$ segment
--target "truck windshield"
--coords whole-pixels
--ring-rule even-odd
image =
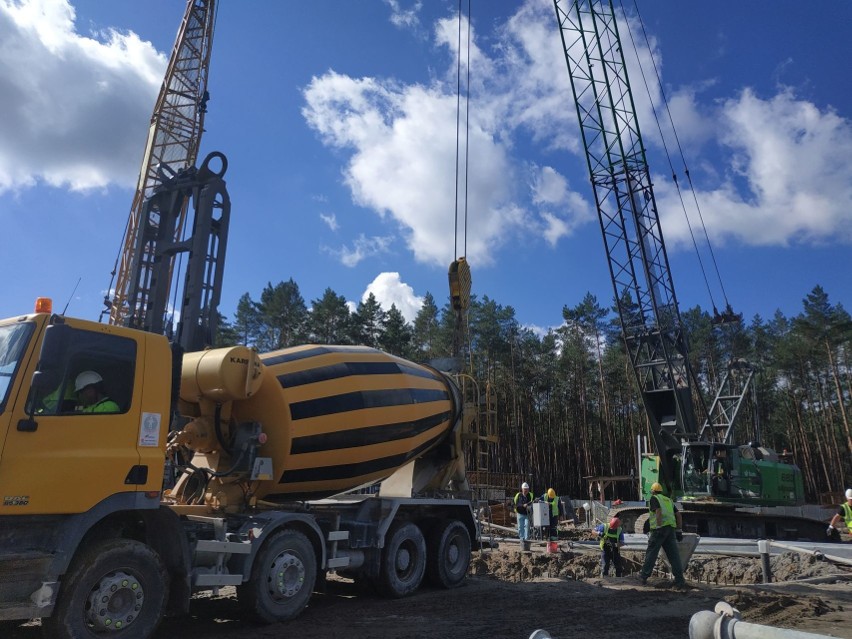
[[[4,412],[9,396],[10,390],[13,385],[14,378],[20,367],[20,363],[33,330],[34,326],[32,322],[25,322],[0,326],[0,413]]]

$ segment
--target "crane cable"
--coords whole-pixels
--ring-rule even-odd
[[[462,27],[462,0],[458,1],[458,34],[457,57],[457,98],[456,131],[455,187],[454,249],[454,257],[458,257],[459,192],[460,138],[461,100],[461,49]],[[468,0],[467,41],[466,60],[465,135],[464,182],[464,209],[463,213],[464,245],[463,256],[466,256],[467,240],[468,175],[469,157],[469,124],[470,96],[469,92],[470,82],[470,40],[471,0]]]
[[[695,238],[695,234],[687,212],[683,196],[660,123],[653,101],[648,83],[631,30],[627,28],[642,77],[664,149],[671,173],[698,260],[706,288],[716,317],[720,317],[718,312],[701,255]],[[652,54],[651,59],[664,106],[677,146],[678,152],[683,163],[684,170],[700,221],[702,228],[725,304],[726,313],[733,313],[730,306],[718,265],[704,220],[684,154],[670,110],[668,100],[660,77],[659,70]],[[649,39],[636,0],[634,0],[634,7],[649,53],[651,50]],[[621,0],[622,13],[626,17],[623,0]]]

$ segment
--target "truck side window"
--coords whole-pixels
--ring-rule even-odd
[[[127,412],[131,405],[136,359],[136,342],[129,338],[83,330],[75,329],[67,351],[63,358],[61,379],[57,387],[34,399],[35,413],[42,415],[71,414],[114,414]]]

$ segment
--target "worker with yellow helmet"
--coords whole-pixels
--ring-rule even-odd
[[[682,539],[682,520],[681,515],[671,499],[663,494],[663,486],[656,481],[651,487],[652,496],[649,502],[649,517],[650,530],[645,559],[640,574],[642,585],[646,583],[652,572],[661,548],[664,550],[670,564],[676,588],[682,588],[686,586],[677,543]]]
[[[553,488],[551,486],[542,497],[541,501],[547,504],[549,519],[549,539],[552,543],[558,541],[558,522],[559,516],[563,514],[563,506],[561,501]]]

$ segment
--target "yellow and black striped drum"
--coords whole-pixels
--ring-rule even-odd
[[[442,442],[455,425],[459,416],[460,402],[455,384],[440,372],[368,347],[307,345],[261,355],[263,379],[256,394],[234,404],[234,417],[239,421],[259,421],[268,438],[259,455],[272,458],[274,479],[261,485],[255,494],[260,498],[280,495],[288,498],[313,499],[338,493],[385,478],[411,460],[424,454]]]

